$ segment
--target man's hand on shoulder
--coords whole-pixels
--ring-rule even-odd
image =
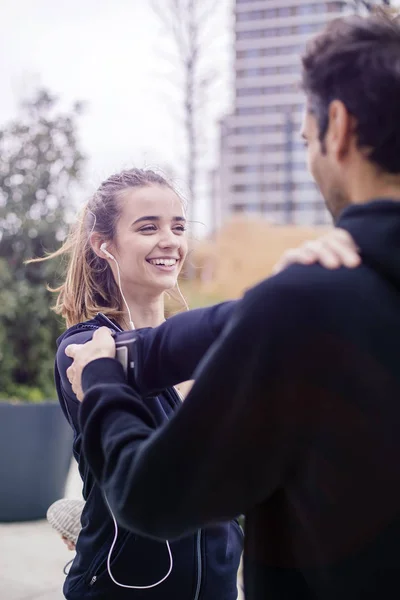
[[[315,240],[305,242],[297,248],[286,250],[279,261],[274,267],[272,273],[274,275],[280,272],[290,265],[296,264],[309,265],[317,263],[327,269],[336,269],[340,267],[355,268],[361,264],[361,259],[358,248],[351,236],[345,229],[335,228]]]

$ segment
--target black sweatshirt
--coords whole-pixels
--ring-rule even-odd
[[[377,200],[363,206],[351,206],[344,211],[337,225],[349,231],[361,249],[363,264],[356,270],[293,266],[249,291],[237,306],[234,315],[196,373],[196,383],[182,407],[168,424],[155,431],[155,424],[139,394],[125,384],[122,367],[113,359],[96,359],[83,370],[83,386],[86,393],[80,412],[84,451],[91,468],[121,523],[130,530],[159,539],[179,537],[209,523],[227,520],[240,513],[246,513],[245,580],[247,600],[301,599],[340,600],[400,598],[400,202]]]
[[[131,589],[117,586],[110,578],[107,568],[107,561],[114,535],[114,525],[103,495],[92,474],[81,450],[82,437],[78,420],[79,403],[65,374],[72,361],[65,354],[65,347],[71,343],[82,344],[91,339],[94,331],[104,324],[105,316],[98,314],[95,318],[71,327],[59,338],[55,372],[56,384],[61,407],[74,432],[74,452],[83,482],[83,494],[86,501],[81,518],[82,528],[76,546],[76,554],[63,588],[67,600],[79,600],[93,598],[97,600],[163,600],[171,598],[177,600],[235,600],[237,596],[237,572],[243,546],[243,533],[236,519],[206,527],[170,543],[173,565],[171,573],[161,584],[149,589]],[[235,308],[234,301],[186,313],[177,321],[182,325],[174,336],[175,318],[170,319],[157,329],[149,328],[117,334],[137,337],[135,362],[148,364],[150,357],[154,358],[152,371],[144,367],[140,369],[145,400],[154,427],[159,427],[171,418],[182,403],[176,392],[167,382],[180,378],[180,348],[184,347],[185,369],[193,370],[223,328]],[[120,525],[116,542],[111,557],[111,573],[116,580],[125,585],[145,586],[161,580],[168,570],[169,558],[165,543],[134,534]],[[117,332],[121,329],[114,323],[106,320],[107,324]],[[163,356],[162,362],[158,361],[158,354]],[[154,386],[159,388],[156,394]]]

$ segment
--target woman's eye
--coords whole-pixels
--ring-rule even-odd
[[[180,232],[178,233],[182,233],[186,231],[186,227],[182,225],[179,225],[175,227],[174,230]]]
[[[156,231],[156,229],[155,225],[147,225],[149,226],[142,227],[140,230],[140,232],[152,232]]]

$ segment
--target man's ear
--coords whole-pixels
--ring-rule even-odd
[[[348,111],[344,103],[339,100],[333,100],[329,107],[329,121],[328,130],[326,136],[326,143],[329,144],[331,150],[339,159],[344,157],[349,152],[354,137],[355,125],[355,119]]]

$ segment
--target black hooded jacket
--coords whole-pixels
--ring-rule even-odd
[[[246,600],[363,600],[400,598],[400,202],[378,199],[367,204],[351,206],[343,211],[337,225],[347,230],[361,249],[362,265],[356,269],[327,270],[319,266],[292,266],[249,291],[236,307],[233,316],[198,369],[194,387],[173,419],[159,429],[139,391],[127,386],[120,363],[110,358],[93,361],[83,371],[85,398],[80,409],[84,453],[101,488],[105,491],[119,520],[128,530],[160,540],[191,534],[201,527],[246,513],[245,564]]]

